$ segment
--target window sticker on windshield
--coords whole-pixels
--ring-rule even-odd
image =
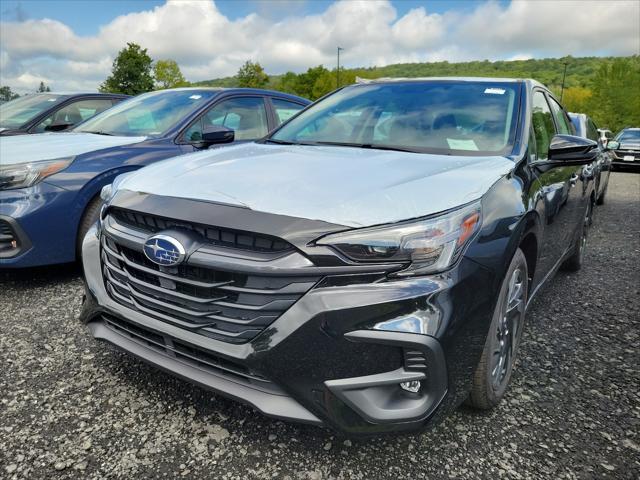
[[[188,98],[195,100],[197,100],[201,98],[203,96],[199,95],[192,95]]]
[[[506,90],[505,89],[497,88],[486,88],[484,91],[485,94],[497,94],[501,95],[505,93]]]
[[[478,151],[478,147],[472,139],[454,139],[446,138],[450,149],[457,150]]]

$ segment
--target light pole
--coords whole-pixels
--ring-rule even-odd
[[[337,78],[337,88],[341,87],[340,86],[340,51],[345,49],[342,49],[344,48],[338,46],[337,49],[337,74],[336,72]]]
[[[561,91],[561,96],[560,100],[562,103],[564,89],[565,85],[565,80],[567,68],[568,63],[566,62],[564,62],[564,70],[562,82]]]

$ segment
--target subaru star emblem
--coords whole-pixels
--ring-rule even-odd
[[[172,237],[165,235],[155,235],[148,238],[144,245],[144,252],[148,259],[157,264],[163,266],[173,266],[182,262],[185,257],[185,250],[182,244]]]

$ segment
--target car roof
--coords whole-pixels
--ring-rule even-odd
[[[484,82],[497,82],[514,83],[523,81],[526,79],[512,78],[490,77],[458,77],[453,76],[449,77],[384,77],[372,79],[368,79],[360,77],[356,77],[356,84],[378,83],[401,82],[406,82],[443,81],[461,81]]]
[[[567,112],[570,117],[573,118],[578,118],[585,119],[585,120],[590,117],[588,115],[583,113]]]
[[[451,76],[449,77],[384,77],[372,79],[368,79],[360,77],[356,77],[356,85],[366,84],[402,82],[435,82],[452,81],[459,82],[508,83],[526,83],[533,87],[540,87],[549,90],[546,86],[534,79],[530,78],[517,78],[495,77],[469,77]]]
[[[92,92],[85,92],[55,91],[51,91],[49,92],[38,92],[27,94],[30,95],[52,95],[64,97],[87,96],[97,96],[120,97],[127,97],[131,96],[129,95],[117,93]]]
[[[182,87],[163,90],[158,90],[155,92],[170,91],[191,91],[195,92],[202,91],[212,91],[221,93],[234,94],[240,93],[245,94],[250,94],[276,96],[283,98],[288,98],[300,102],[307,103],[305,104],[311,103],[311,101],[303,97],[283,92],[272,90],[253,88],[229,87],[231,88],[221,87],[199,87]]]

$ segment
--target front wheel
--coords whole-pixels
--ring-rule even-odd
[[[605,197],[607,192],[608,186],[608,178],[604,188],[602,192],[598,198],[596,204],[599,205],[603,205],[605,202]]]
[[[572,271],[574,272],[580,270],[583,264],[588,236],[589,228],[591,226],[592,222],[593,203],[590,201],[587,208],[581,227],[580,233],[574,245],[572,255],[563,263],[562,268],[567,271]]]
[[[498,404],[504,395],[510,380],[523,329],[528,291],[528,270],[525,255],[519,248],[513,257],[501,286],[493,317],[480,361],[474,374],[472,387],[467,403],[476,408],[486,410],[493,408]]]
[[[78,229],[78,233],[76,241],[76,257],[79,261],[81,259],[82,243],[84,238],[89,230],[98,219],[103,202],[99,195],[97,195],[88,204],[82,216]]]

